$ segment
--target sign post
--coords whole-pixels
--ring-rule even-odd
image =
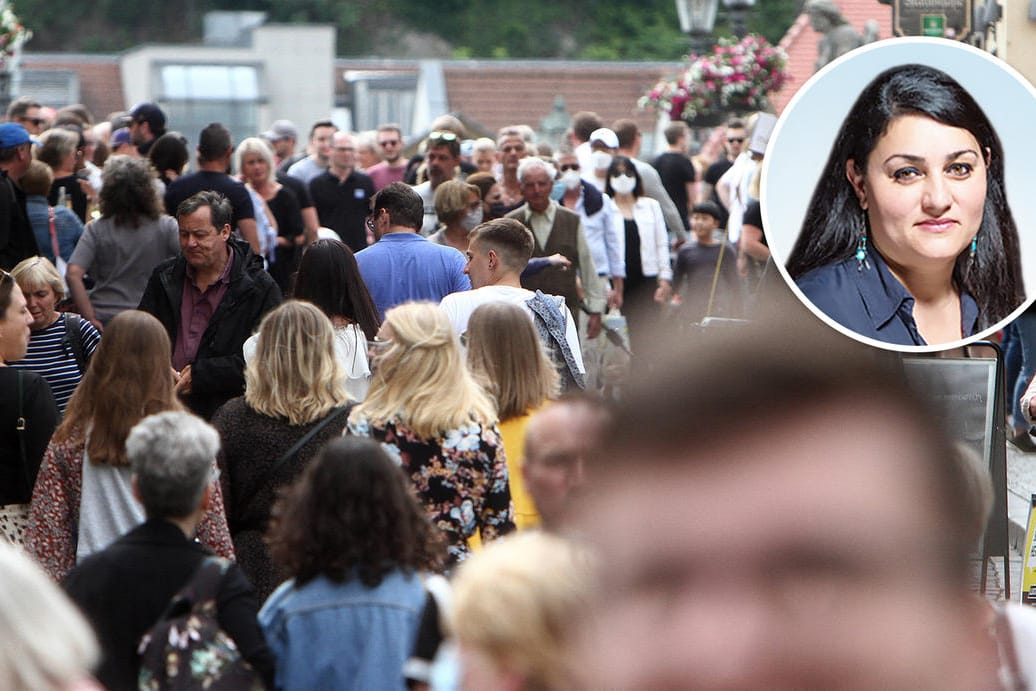
[[[892,31],[897,36],[927,36],[942,37],[960,40],[966,40],[972,32],[972,10],[973,0],[892,0],[893,14]]]

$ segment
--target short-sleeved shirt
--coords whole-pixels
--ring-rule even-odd
[[[174,179],[167,187],[164,199],[166,211],[170,216],[176,216],[176,210],[180,203],[201,191],[209,190],[221,193],[229,200],[233,208],[232,226],[236,227],[241,219],[255,219],[255,214],[251,198],[243,184],[224,173],[203,170]]]
[[[365,220],[369,212],[369,202],[375,191],[373,182],[367,175],[353,170],[343,181],[329,171],[317,176],[310,181],[309,188],[321,225],[333,229],[354,252],[358,252],[367,246]]]
[[[722,157],[711,165],[706,170],[703,176],[704,181],[713,187],[712,193],[710,200],[720,205],[721,208],[726,208],[719,197],[715,187],[718,182],[727,171],[734,163],[725,157]]]
[[[412,232],[397,232],[384,235],[378,242],[357,253],[356,258],[362,276],[382,318],[387,310],[406,301],[423,300],[438,302],[448,294],[471,289],[470,279],[464,273],[465,257],[457,249],[436,244]]]
[[[690,229],[688,217],[688,198],[686,184],[696,182],[696,173],[693,165],[687,156],[674,152],[665,152],[657,157],[653,164],[660,176],[664,187],[681,217],[686,231]]]

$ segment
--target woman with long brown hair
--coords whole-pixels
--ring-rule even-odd
[[[558,396],[560,383],[558,374],[545,350],[526,311],[517,305],[501,302],[483,304],[475,309],[468,323],[467,333],[467,364],[474,377],[495,400],[500,421],[500,429],[507,462],[511,496],[514,504],[515,522],[519,529],[535,526],[540,522],[535,506],[525,489],[521,470],[525,431],[529,418],[550,399]]]
[[[103,547],[144,520],[144,511],[134,497],[125,446],[130,429],[146,416],[169,410],[183,410],[174,393],[173,373],[170,368],[171,348],[165,329],[157,319],[144,312],[130,310],[119,314],[111,321],[83,379],[68,404],[63,421],[53,435],[38,476],[31,503],[27,548],[53,578],[61,581],[78,560]],[[225,520],[221,493],[216,491],[199,529],[197,538],[223,556],[234,557]]]

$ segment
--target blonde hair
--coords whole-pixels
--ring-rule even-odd
[[[495,398],[500,419],[504,421],[522,415],[539,406],[546,399],[556,397],[559,392],[559,377],[527,313],[520,307],[511,303],[498,302],[484,304],[475,309],[469,320],[467,330],[467,363],[474,376]]]
[[[63,300],[66,294],[66,290],[64,280],[52,262],[43,256],[34,256],[21,261],[11,270],[11,275],[23,292],[31,292],[41,287],[46,286],[52,289],[58,301]]]
[[[0,573],[4,586],[0,590],[0,662],[0,688],[39,691],[57,691],[70,688],[75,682],[86,681],[99,656],[99,649],[92,630],[80,612],[55,583],[32,561],[15,547],[0,540]]]
[[[362,414],[378,424],[397,421],[407,426],[416,436],[427,439],[472,422],[487,425],[495,423],[497,418],[493,402],[476,382],[463,363],[459,343],[446,314],[435,304],[428,302],[411,302],[394,307],[387,312],[385,322],[392,335],[386,351],[378,355],[369,394],[353,413],[354,418]]]
[[[266,183],[272,183],[275,179],[275,169],[272,150],[266,141],[257,137],[250,137],[243,140],[235,149],[235,168],[239,174],[243,174],[242,164],[245,157],[250,154],[255,154],[260,156],[267,164],[267,176]]]
[[[457,180],[449,180],[439,185],[434,194],[434,203],[436,214],[440,222],[444,224],[458,215],[466,212],[470,199],[470,195],[474,194],[478,200],[481,200],[481,194],[478,188],[466,182]]]
[[[255,356],[248,364],[245,371],[245,402],[257,412],[270,417],[285,419],[291,424],[300,425],[315,421],[349,400],[344,385],[344,376],[335,358],[333,326],[327,316],[311,303],[292,300],[284,303],[266,315],[260,325]]]
[[[462,645],[482,651],[500,672],[521,675],[523,689],[541,691],[570,688],[573,683],[569,651],[566,642],[566,629],[585,604],[586,577],[589,565],[587,556],[562,537],[537,531],[520,533],[491,543],[476,555],[462,563],[453,582],[453,606],[451,616],[453,629]]]

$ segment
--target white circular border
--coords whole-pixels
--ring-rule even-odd
[[[1036,90],[1021,74],[1000,59],[969,45],[944,39],[915,37],[889,39],[869,44],[842,56],[816,73],[795,93],[781,115],[771,137],[763,164],[760,196],[765,232],[773,259],[788,286],[805,306],[831,327],[856,340],[880,348],[902,352],[935,352],[955,348],[988,337],[1018,316],[1036,299],[1036,240],[1031,229],[1036,222],[1036,173],[1031,169],[1031,153],[1036,135]],[[838,131],[861,91],[883,70],[912,62],[941,69],[960,83],[980,105],[999,136],[1005,153],[1005,182],[1007,198],[1018,230],[1022,269],[1027,299],[1007,318],[973,336],[948,343],[923,346],[898,345],[866,337],[836,322],[804,296],[788,273],[784,264],[795,244],[812,194]]]

